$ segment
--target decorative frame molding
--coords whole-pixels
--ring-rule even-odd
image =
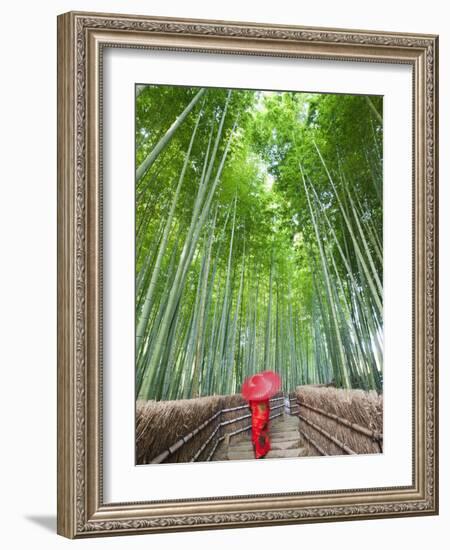
[[[438,514],[438,216],[437,130],[438,98],[438,36],[298,27],[277,25],[70,12],[58,17],[58,513],[57,532],[71,539],[92,536],[327,521]],[[405,487],[213,498],[159,502],[104,504],[102,497],[102,346],[101,134],[101,93],[102,47],[109,46],[322,59],[401,63],[413,66],[414,167],[413,172],[413,304],[413,365],[414,428],[413,433],[413,486]]]

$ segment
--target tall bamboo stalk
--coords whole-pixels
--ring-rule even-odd
[[[176,131],[184,121],[200,99],[206,93],[206,88],[202,88],[191,101],[181,114],[180,114],[157,144],[147,156],[143,162],[140,165],[136,171],[136,181],[139,181],[149,169],[163,149],[166,147]]]

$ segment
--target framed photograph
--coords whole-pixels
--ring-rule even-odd
[[[438,362],[437,195],[438,37],[428,35],[72,12],[58,16],[58,533],[68,538],[438,514]]]

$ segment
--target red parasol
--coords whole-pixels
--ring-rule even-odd
[[[251,376],[245,380],[242,386],[241,392],[244,398],[249,401],[254,400],[256,401],[269,399],[279,391],[281,386],[281,377],[276,372],[270,371],[265,371]]]

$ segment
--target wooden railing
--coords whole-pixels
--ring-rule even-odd
[[[347,420],[324,410],[299,401],[297,397],[289,396],[289,406],[290,414],[296,416],[304,423],[311,427],[315,431],[323,436],[347,454],[358,454],[346,444],[320,426],[304,416],[301,412],[301,408],[303,407],[346,427],[353,431],[366,437],[377,443],[380,452],[382,452],[383,434],[369,429],[365,427]],[[299,430],[303,437],[322,455],[328,454],[311,436],[305,433],[300,424]]]
[[[208,426],[213,425],[211,432],[204,440],[200,442],[190,461],[193,462],[200,460],[205,461],[210,461],[213,457],[220,443],[226,439],[251,429],[251,412],[227,419],[227,415],[240,411],[249,410],[248,403],[237,407],[225,408],[217,411],[192,431],[179,439],[169,447],[151,460],[151,463],[162,463],[172,456],[187,443],[197,436],[203,435],[203,433]],[[283,414],[282,408],[284,407],[284,396],[279,397],[275,397],[270,400],[270,419],[274,418]],[[244,425],[235,430],[229,430],[234,424],[246,421]]]

